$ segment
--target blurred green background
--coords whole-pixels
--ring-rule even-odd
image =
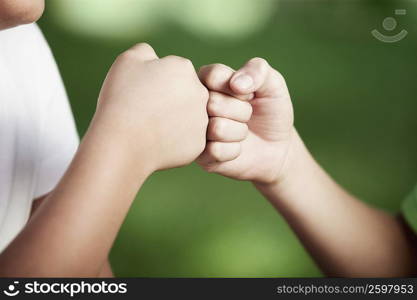
[[[94,112],[97,96],[106,72],[117,55],[135,43],[145,41],[151,44],[160,56],[174,54],[191,58],[196,67],[210,63],[221,62],[237,68],[250,58],[256,56],[264,57],[286,77],[295,107],[296,126],[316,158],[335,179],[363,200],[393,212],[398,211],[402,199],[417,180],[417,82],[416,1],[345,1],[211,0],[47,0],[47,11],[39,23],[45,34],[57,59],[70,98],[80,135],[84,134]],[[132,207],[111,253],[111,260],[116,276],[177,277],[209,276],[216,277],[322,276],[320,272],[284,221],[249,183],[235,181],[204,172],[194,164],[188,167],[156,173],[144,185]],[[406,28],[410,35],[398,43],[388,44],[376,40],[369,32],[374,29],[391,36]],[[389,16],[397,18],[398,26],[391,32],[384,30],[381,22]],[[406,16],[395,16],[394,11],[397,7],[407,9]]]

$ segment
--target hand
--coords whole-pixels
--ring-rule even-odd
[[[199,74],[201,80],[209,90],[209,98],[207,109],[210,118],[208,128],[207,137],[208,141],[205,150],[197,161],[206,170],[237,179],[253,181],[257,183],[275,183],[285,176],[287,159],[291,154],[293,137],[296,133],[293,124],[293,110],[290,96],[285,81],[282,76],[263,59],[253,58],[246,63],[241,69],[236,72],[227,66],[218,64],[201,67]]]
[[[121,148],[126,149],[128,155],[132,155],[132,167],[134,162],[147,165],[151,171],[181,166],[190,163],[203,151],[206,141],[205,137],[208,120],[206,109],[206,105],[208,98],[208,91],[200,82],[191,62],[187,59],[181,57],[171,56],[159,59],[152,48],[146,44],[139,44],[125,52],[118,57],[108,73],[100,94],[98,106],[93,123],[104,129],[106,138],[113,139],[115,143],[119,143]]]

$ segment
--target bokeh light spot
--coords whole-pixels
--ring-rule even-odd
[[[269,21],[275,11],[278,1],[276,0],[260,0],[256,1],[250,0],[230,0],[226,1],[220,0],[202,0],[198,1],[192,0],[182,0],[180,4],[175,11],[178,19],[185,29],[195,34],[206,37],[237,39],[246,37],[262,29]]]
[[[70,30],[79,33],[96,37],[111,38],[120,38],[146,34],[152,31],[156,27],[158,23],[153,12],[157,9],[157,3],[161,1],[148,0],[61,0],[51,2],[53,12],[61,25]]]
[[[185,30],[199,37],[207,37],[236,39],[243,38],[260,30],[268,23],[275,10],[278,0],[231,0],[227,1],[217,0],[87,0],[62,0],[50,2],[52,12],[59,21],[58,23],[71,31],[88,35],[107,38],[128,38],[142,36],[156,30],[163,30],[168,23],[177,24]]]

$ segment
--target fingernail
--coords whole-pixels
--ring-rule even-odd
[[[253,85],[253,79],[248,75],[243,74],[241,75],[240,75],[233,80],[234,85],[239,88],[242,89],[246,90],[252,87]]]

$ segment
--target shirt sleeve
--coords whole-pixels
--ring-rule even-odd
[[[41,106],[41,116],[38,163],[36,184],[34,194],[34,199],[47,194],[56,186],[68,167],[78,147],[79,139],[70,105],[68,99],[59,71],[52,54],[45,40],[44,42],[45,48],[43,52],[45,63],[42,70],[42,79],[39,85],[41,88],[40,95],[43,99],[40,104]]]
[[[48,193],[54,188],[65,172],[69,165],[78,147],[79,140],[71,110],[70,106],[66,98],[59,94],[51,103],[48,109],[44,114],[39,148],[40,154],[37,179],[37,183],[35,191],[35,199]]]
[[[402,205],[402,213],[404,217],[404,218],[408,224],[414,231],[417,235],[417,185],[414,189],[404,201]]]

